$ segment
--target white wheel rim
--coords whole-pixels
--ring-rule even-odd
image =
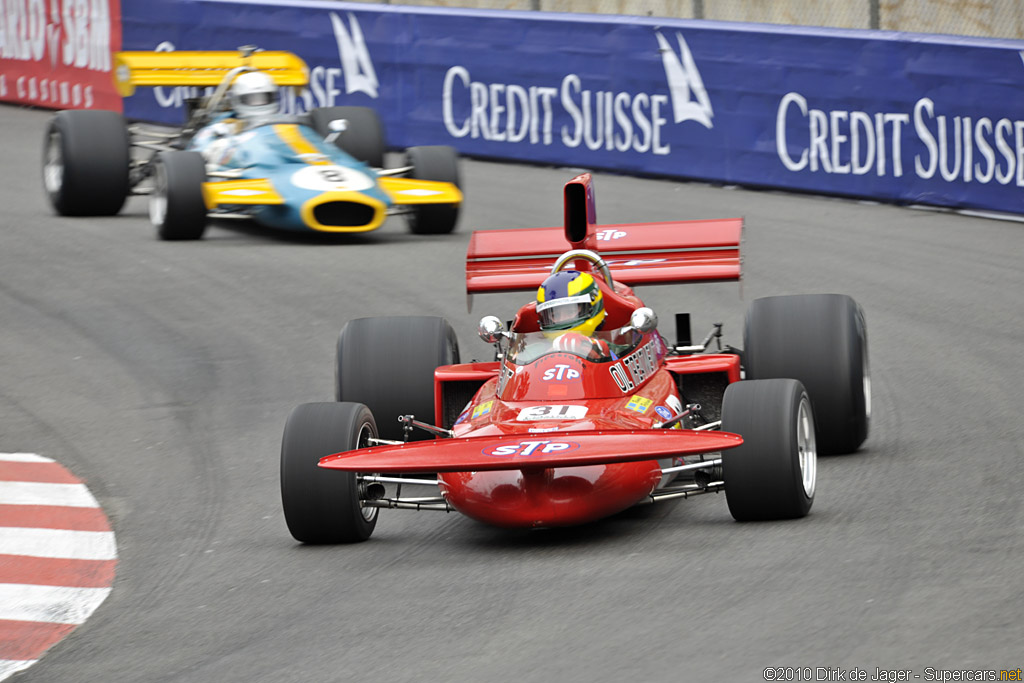
[[[809,400],[806,394],[801,398],[797,418],[797,443],[799,464],[803,489],[806,496],[811,499],[815,493],[816,479],[816,463],[817,459],[816,444],[813,419]]]
[[[359,448],[364,448],[369,446],[369,438],[373,437],[373,434],[368,423],[364,423],[360,429],[356,447]],[[363,506],[360,500],[361,513],[364,519],[368,522],[373,522],[377,517],[379,509],[376,507],[371,507]],[[362,488],[360,485],[360,494]]]
[[[46,155],[43,172],[45,189],[50,194],[56,194],[61,190],[63,182],[63,164],[60,140],[60,135],[54,132],[49,135],[46,151]]]
[[[870,422],[872,410],[871,395],[871,384],[869,363],[866,340],[862,345],[862,360],[863,382],[863,389],[866,421]]]
[[[157,164],[154,176],[154,185],[149,202],[149,212],[151,223],[158,227],[163,225],[166,219],[167,209],[167,179],[166,172],[162,164]]]

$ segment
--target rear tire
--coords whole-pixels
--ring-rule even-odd
[[[813,404],[817,425],[817,444],[821,454],[844,454],[856,451],[868,436],[871,411],[871,389],[866,326],[863,310],[850,296],[836,294],[814,294],[760,298],[754,301],[747,314],[744,337],[744,366],[747,379],[789,378],[798,379],[806,388]]]
[[[71,110],[58,112],[51,120],[46,131],[43,154],[43,183],[49,201],[58,214],[66,216],[110,216],[119,213],[129,193],[130,144],[123,116],[117,112],[97,110]]]
[[[407,150],[409,164],[412,168],[409,175],[416,179],[448,182],[460,187],[457,152],[451,146],[422,146],[412,147]],[[406,215],[410,231],[415,234],[447,234],[452,232],[457,224],[460,204],[423,204],[414,206],[411,212]]]
[[[434,370],[439,366],[459,363],[459,352],[456,334],[447,320],[437,316],[362,318],[349,321],[343,327],[338,337],[335,370],[335,388],[337,401],[352,401],[365,404],[381,422],[380,435],[384,439],[402,440],[403,431],[397,420],[400,415],[411,414],[421,421],[429,423],[434,422]],[[411,439],[430,438],[426,432],[419,430],[412,433]]]
[[[367,438],[376,436],[376,425],[372,414],[366,406],[354,403],[311,403],[298,406],[289,416],[282,441],[281,462],[281,493],[285,519],[290,532],[297,541],[310,544],[365,542],[371,535],[377,522],[377,508],[364,508],[361,504],[360,487],[355,473],[321,468],[318,463],[324,456],[368,446]]]
[[[204,158],[198,152],[186,151],[165,151],[156,156],[154,170],[154,188],[150,198],[149,211],[151,220],[160,239],[169,241],[198,240],[204,234],[207,223],[207,209],[203,195],[202,186],[207,177]]]
[[[721,430],[738,434],[743,438],[743,445],[722,452],[726,498],[730,512],[736,521],[770,520],[800,518],[807,515],[813,503],[816,483],[816,458],[814,416],[809,397],[801,383],[791,379],[744,380],[730,385],[724,395]]]
[[[332,132],[329,127],[331,121],[339,119],[347,120],[347,128],[335,140],[336,146],[356,159],[364,162],[375,168],[383,168],[383,159],[386,146],[384,131],[378,115],[373,109],[367,107],[346,106],[314,108],[310,113],[311,126],[325,139]]]

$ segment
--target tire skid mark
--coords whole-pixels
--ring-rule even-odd
[[[64,467],[50,458],[30,453],[0,453],[0,681],[31,666],[49,649],[87,619],[109,595],[114,578],[117,560],[116,542],[105,514],[86,486]]]

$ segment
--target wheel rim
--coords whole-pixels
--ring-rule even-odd
[[[797,441],[799,464],[803,489],[805,494],[809,498],[813,497],[816,484],[816,464],[817,456],[814,424],[811,411],[809,398],[805,394],[802,398],[799,406],[797,418]]]
[[[157,164],[154,176],[154,185],[149,202],[149,212],[151,223],[156,226],[162,226],[166,219],[168,199],[167,198],[167,180],[166,171],[162,164]]]
[[[60,135],[56,132],[52,132],[48,138],[46,149],[43,173],[44,185],[47,192],[52,195],[60,192],[63,182],[63,175],[64,169],[62,157],[61,142]]]
[[[871,384],[869,363],[866,339],[862,346],[862,351],[863,389],[865,413],[866,420],[870,422],[872,412],[871,395]]]
[[[358,490],[360,501],[360,510],[363,518],[368,522],[372,522],[376,519],[379,509],[375,507],[366,507],[361,504],[365,494],[365,485],[360,484]],[[356,449],[370,447],[370,438],[374,436],[369,423],[365,423],[361,426],[357,440]]]

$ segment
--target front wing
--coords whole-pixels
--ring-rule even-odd
[[[320,467],[338,470],[387,474],[519,470],[596,465],[659,459],[721,451],[740,446],[743,441],[739,435],[723,432],[676,430],[588,430],[588,431],[509,435],[504,437],[465,437],[379,446],[330,455],[320,460]]]
[[[211,210],[218,206],[229,205],[272,205],[283,204],[287,201],[276,191],[272,183],[266,179],[241,179],[235,180],[216,181],[204,183],[203,190],[207,208]],[[458,187],[451,183],[405,178],[391,178],[385,177],[378,180],[393,205],[460,204],[464,197]],[[357,192],[347,192],[345,198],[351,201],[359,196]]]

